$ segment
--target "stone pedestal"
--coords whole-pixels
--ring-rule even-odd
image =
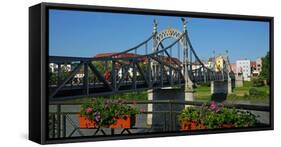
[[[211,81],[211,94],[219,93],[223,93],[227,94],[228,93],[232,93],[232,84],[230,80],[226,81]]]
[[[228,87],[228,94],[231,94],[232,92],[232,81],[230,80],[227,81]]]
[[[211,81],[211,92],[212,96],[211,99],[212,101],[221,102],[225,101],[227,99],[227,95],[232,93],[232,81],[230,80],[226,80],[228,81]]]
[[[243,77],[241,76],[237,76],[239,75],[235,76],[235,87],[243,87]]]
[[[148,111],[153,111],[153,113],[147,115],[147,125],[153,127],[155,132],[156,131],[164,131],[179,130],[178,121],[178,119],[176,113],[169,113],[172,111],[179,111],[183,110],[185,106],[184,105],[167,103],[160,103],[158,104],[148,104]],[[193,94],[192,97],[189,93],[185,93],[184,89],[176,88],[172,88],[168,87],[170,88],[166,88],[158,89],[148,90],[148,99],[151,100],[171,100],[180,101],[184,102],[186,99],[186,95],[188,98],[188,100],[193,100]]]
[[[183,92],[185,93],[185,101],[194,101],[194,96],[193,91],[187,91]],[[185,109],[187,107],[191,107],[191,105],[185,105]]]

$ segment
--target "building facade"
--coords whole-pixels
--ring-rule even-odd
[[[215,68],[216,66],[215,71],[217,72],[222,71],[224,67],[225,63],[224,57],[223,56],[219,56],[215,58]]]
[[[231,70],[233,71],[236,76],[237,73],[237,68],[236,63],[231,63],[230,66]]]
[[[58,71],[58,64],[51,63],[50,62],[49,67],[50,72],[55,73],[59,72]],[[65,71],[70,72],[72,68],[73,67],[69,64],[61,64],[60,66],[64,72]]]
[[[251,79],[251,61],[249,60],[237,60],[236,63],[236,73],[238,74],[242,74],[243,80],[248,81],[252,80]]]
[[[262,59],[260,58],[259,57],[256,61],[256,71],[258,74],[259,76],[262,70]]]

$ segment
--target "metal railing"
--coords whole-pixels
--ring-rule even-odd
[[[55,111],[49,111],[49,119],[48,123],[49,134],[49,138],[60,138],[73,137],[75,132],[79,133],[75,136],[90,136],[84,134],[82,130],[83,128],[79,128],[79,126],[72,117],[78,118],[79,111],[73,112],[75,111],[69,112],[62,110],[62,106],[74,106],[79,107],[84,103],[65,102],[61,102],[56,101],[48,103],[50,107],[51,105]],[[164,120],[163,125],[161,129],[163,131],[177,131],[179,123],[177,117],[180,112],[174,110],[175,106],[183,106],[187,105],[194,106],[202,106],[206,102],[192,101],[186,101],[164,100],[149,100],[145,101],[125,101],[124,104],[133,105],[133,104],[140,105],[146,105],[150,104],[159,105],[167,105],[167,106],[165,111],[145,111],[137,115],[143,115],[152,114],[154,115],[159,114],[163,114],[163,118]],[[224,103],[224,107],[229,108],[233,108],[245,110],[254,111],[270,112],[270,106],[262,105],[237,104],[228,103]],[[113,135],[116,133],[114,129],[111,129],[106,131],[102,129],[95,129],[92,134],[94,137],[99,131],[103,134],[100,135]],[[145,132],[152,132],[155,126],[151,126],[143,127],[136,127],[130,128],[137,130],[141,130]],[[119,134],[123,134],[126,132],[130,134],[131,133],[130,129],[123,129]],[[67,131],[67,127],[72,128]]]

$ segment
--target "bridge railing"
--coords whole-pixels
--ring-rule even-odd
[[[78,118],[82,103],[68,102],[49,102],[49,115],[48,128],[49,132],[48,137],[51,138],[61,138],[81,136],[111,135],[119,134],[126,134],[137,133],[141,132],[144,133],[148,133],[158,131],[168,132],[171,131],[179,131],[179,127],[178,116],[181,112],[179,110],[175,110],[175,107],[180,106],[188,105],[195,106],[202,106],[205,102],[193,101],[185,101],[163,100],[155,100],[151,101],[125,101],[124,103],[129,105],[142,106],[147,106],[148,104],[159,105],[165,105],[166,110],[162,111],[147,111],[147,107],[144,107],[146,111],[142,111],[141,114],[138,114],[138,121],[145,123],[147,123],[147,116],[152,115],[161,114],[161,118],[164,126],[160,126],[160,129],[153,125],[144,125],[136,126],[130,129],[125,129],[121,130],[115,129],[87,129],[79,128],[79,120]],[[224,107],[231,108],[235,108],[244,110],[255,111],[266,113],[270,113],[270,107],[265,105],[236,104],[226,103],[225,102]],[[102,134],[98,134],[99,131]]]

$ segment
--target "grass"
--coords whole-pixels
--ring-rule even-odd
[[[252,96],[249,94],[249,90],[254,87],[253,86],[251,82],[246,81],[243,83],[243,87],[237,87],[233,89],[233,93],[227,95],[227,100],[232,101],[239,100],[244,101],[242,100],[253,102],[261,102],[265,103],[269,102],[269,98],[270,88],[269,86],[255,87],[258,91],[262,91],[262,92],[266,93],[266,95],[262,95]],[[195,90],[194,96],[196,100],[210,101],[211,99],[212,94],[210,92],[210,86],[205,86],[207,85],[201,86],[200,85],[196,87]]]
[[[211,97],[211,93],[210,93],[211,91],[209,86],[198,86],[193,90],[195,90],[194,94],[194,98],[200,100],[209,100]]]
[[[147,91],[137,91],[139,92],[135,92],[123,93],[117,94],[110,96],[99,96],[94,98],[104,98],[115,99],[119,99],[119,98],[123,100],[147,100],[148,98]],[[94,97],[81,97],[81,98],[66,100],[64,100],[64,102],[77,103],[81,103],[88,102]]]
[[[244,96],[246,94],[250,95],[249,94],[249,89],[253,87],[237,87],[238,88],[234,88],[233,91],[233,93],[237,95],[238,96]],[[262,87],[254,87],[255,88],[260,91],[262,91],[268,94],[270,93],[269,90],[269,86],[264,86]]]
[[[233,93],[227,95],[227,100],[231,101],[240,100],[242,101],[259,102],[265,103],[269,102],[269,96],[270,90],[269,86],[255,87],[258,91],[262,91],[267,94],[266,95],[256,96],[250,96],[249,94],[249,90],[253,87],[251,82],[244,82],[243,87],[238,87],[233,89]],[[126,100],[147,100],[148,96],[147,91],[140,91],[136,92],[133,92],[116,94],[112,96],[102,97],[96,97],[99,98],[119,99]],[[212,94],[211,93],[210,86],[204,85],[199,85],[193,90],[195,90],[194,95],[195,100],[204,101],[210,101],[211,99]],[[74,99],[68,100],[64,100],[67,102],[73,102],[73,103],[77,102],[82,103],[84,102],[88,102],[93,97],[85,97],[81,98]]]

